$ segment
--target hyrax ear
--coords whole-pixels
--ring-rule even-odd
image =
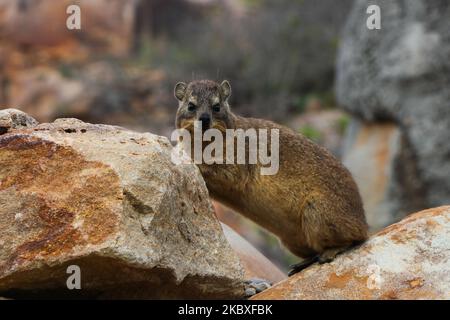
[[[180,101],[182,101],[185,95],[186,90],[187,86],[186,83],[182,82],[178,82],[175,86],[174,90],[174,94],[176,98]]]
[[[231,93],[231,86],[229,82],[230,81],[224,80],[221,84],[220,86],[222,91],[224,100],[226,100],[230,97]]]

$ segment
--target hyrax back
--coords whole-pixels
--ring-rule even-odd
[[[367,226],[361,199],[357,187],[348,170],[332,155],[326,150],[290,129],[269,121],[237,116],[232,113],[228,104],[231,88],[226,80],[220,85],[212,81],[205,80],[192,82],[188,85],[179,82],[175,89],[175,95],[179,101],[176,124],[178,128],[193,129],[194,120],[200,120],[204,128],[216,128],[225,133],[225,129],[275,129],[279,129],[279,172],[274,175],[261,175],[260,164],[200,164],[199,167],[212,197],[239,212],[277,235],[288,249],[298,256],[306,258],[319,255],[324,260],[332,259],[341,249],[363,241],[367,238]]]

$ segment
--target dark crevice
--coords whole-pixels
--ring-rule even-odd
[[[401,215],[421,210],[427,207],[427,188],[422,179],[418,165],[418,158],[409,140],[404,131],[403,131],[401,135],[399,156],[396,158],[393,165],[393,171],[395,184],[396,184],[392,190],[396,197],[400,199],[401,206],[399,209]]]
[[[136,198],[134,194],[128,190],[125,189],[123,192],[124,195],[131,205],[135,211],[140,213],[141,214],[154,214],[154,210],[151,206],[145,205],[142,201],[137,198]]]

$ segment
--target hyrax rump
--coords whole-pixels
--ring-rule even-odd
[[[283,243],[293,254],[306,259],[294,267],[293,273],[316,261],[323,262],[331,261],[337,254],[349,247],[366,239],[368,231],[361,198],[356,185],[350,173],[331,153],[290,129],[270,121],[241,117],[232,113],[228,101],[232,88],[227,80],[220,84],[209,80],[200,80],[187,84],[180,82],[175,86],[174,93],[179,102],[179,106],[176,117],[176,127],[193,132],[194,121],[200,121],[203,129],[214,128],[220,130],[225,138],[225,129],[270,129],[279,129],[279,172],[273,175],[261,175],[260,170],[261,164],[199,164],[198,166],[204,178],[211,197],[237,211],[278,236]]]

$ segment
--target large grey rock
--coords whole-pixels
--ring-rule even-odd
[[[171,162],[171,145],[166,138],[147,133],[143,134],[112,126],[88,124],[75,119],[60,119],[52,123],[12,131],[0,136],[0,296],[15,297],[34,296],[45,297],[54,292],[58,298],[70,293],[86,297],[119,298],[239,298],[245,296],[244,273],[238,258],[229,245],[214,214],[205,184],[196,166],[191,164],[176,165]],[[81,269],[82,290],[69,292],[66,286],[68,275],[65,271],[69,265],[78,265]]]
[[[391,122],[396,124],[401,131],[401,153],[408,159],[399,166],[410,166],[417,176],[423,190],[424,202],[421,208],[448,204],[450,200],[450,31],[450,2],[443,0],[357,0],[346,25],[337,63],[337,98],[342,107],[360,119],[372,122]],[[369,30],[366,26],[366,7],[377,3],[381,9],[381,30]],[[408,182],[396,181],[399,188],[408,188]],[[399,192],[408,195],[404,198],[416,197],[406,189]]]

